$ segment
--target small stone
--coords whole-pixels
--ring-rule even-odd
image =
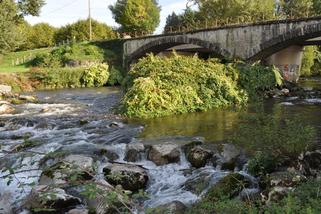
[[[131,143],[126,146],[126,154],[124,160],[130,162],[136,162],[142,160],[142,157],[145,150],[145,148],[144,144],[140,143]]]
[[[12,87],[7,85],[0,85],[0,92],[3,93],[11,93],[12,89]]]
[[[0,115],[3,114],[11,114],[15,112],[15,108],[14,108],[10,105],[6,104],[2,104],[1,106],[0,104]]]
[[[85,170],[92,171],[93,169],[93,165],[94,163],[93,158],[82,155],[69,155],[62,160],[64,161],[73,164],[73,165]]]
[[[196,146],[189,151],[187,155],[187,159],[191,164],[193,167],[198,168],[204,167],[210,159],[212,157],[213,153],[209,150],[203,149],[202,147],[198,146]]]
[[[125,190],[136,191],[145,188],[148,180],[148,176],[146,170],[142,167],[130,164],[126,164],[114,163],[104,168],[103,170],[106,180],[111,184],[116,186],[117,185],[121,185]]]
[[[24,95],[20,95],[19,98],[19,99],[24,100],[28,102],[36,102],[37,100],[35,97],[31,96]]]
[[[287,195],[292,189],[293,188],[283,187],[277,187],[279,186],[275,187],[268,193],[268,199],[267,204],[270,204],[272,202],[278,202],[280,201],[287,196]]]
[[[176,163],[180,161],[180,150],[178,145],[172,144],[157,144],[159,145],[155,145],[151,146],[148,156],[148,160],[154,161],[153,162],[157,165],[165,165],[171,163]]]

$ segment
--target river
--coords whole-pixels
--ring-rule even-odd
[[[31,187],[27,186],[22,187],[18,184],[37,182],[42,170],[38,170],[39,162],[47,153],[62,149],[71,150],[80,154],[87,154],[96,147],[110,149],[119,155],[117,161],[123,162],[126,145],[133,142],[154,143],[187,141],[185,140],[203,138],[208,145],[223,142],[231,135],[238,122],[239,115],[249,111],[223,110],[213,110],[206,112],[188,114],[148,120],[123,120],[113,113],[113,108],[118,105],[122,94],[118,87],[112,88],[82,89],[69,89],[49,91],[38,91],[33,93],[41,101],[37,104],[25,104],[19,106],[16,114],[0,116],[0,169],[7,165],[22,173],[16,173],[12,183],[8,187],[6,179],[0,179],[0,205],[4,199],[9,206],[18,206],[23,198],[30,192]],[[153,163],[145,159],[137,163],[143,166],[148,170],[149,182],[146,190],[150,198],[144,202],[144,207],[153,207],[176,200],[188,205],[195,201],[200,197],[181,187],[187,181],[202,175],[210,176],[209,186],[227,173],[211,166],[207,166],[190,173],[186,173],[191,167],[182,154],[180,163],[157,166]],[[321,90],[321,79],[301,80],[300,85],[305,88],[309,98],[289,97],[267,99],[264,105],[264,109],[267,113],[286,118],[299,117],[302,123],[314,126],[318,131],[319,138],[321,138],[321,98],[315,95],[315,90]],[[29,151],[9,152],[22,142],[27,135],[30,140],[43,142],[38,146],[34,147],[29,150],[40,155],[30,155]],[[0,172],[0,176],[4,176],[7,172]],[[99,162],[101,166],[107,163]]]

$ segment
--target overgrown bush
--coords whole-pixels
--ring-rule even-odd
[[[122,72],[121,73],[120,69],[116,68],[113,66],[112,66],[109,71],[110,76],[109,76],[107,84],[110,86],[121,85],[123,81],[124,78]]]
[[[263,95],[264,91],[272,89],[283,84],[283,79],[278,69],[274,67],[263,66],[259,64],[247,65],[249,64],[239,64],[238,67],[240,72],[239,73],[238,81],[240,86],[246,90],[250,97],[251,98],[258,98],[258,96]]]
[[[83,62],[88,64],[88,62],[102,62],[104,59],[104,55],[102,51],[96,46],[89,44],[83,43],[85,44],[73,44],[69,46],[68,45],[59,47],[55,49],[49,53],[39,55],[32,61],[31,65],[33,66],[47,68],[61,67],[65,65],[69,65],[76,62],[76,63],[80,64]]]
[[[81,79],[81,82],[87,87],[97,87],[105,85],[107,83],[109,76],[108,69],[108,65],[106,64],[96,64],[89,67],[84,70],[84,73]]]
[[[121,108],[121,112],[130,117],[154,117],[191,112],[202,111],[218,107],[237,106],[244,105],[247,101],[247,95],[237,87],[237,83],[227,76],[226,66],[213,59],[207,62],[196,57],[188,57],[175,55],[171,58],[163,58],[156,56],[150,55],[140,60],[129,73],[126,79],[126,84],[127,92],[122,101]]]
[[[53,68],[45,69],[41,71],[37,71],[31,72],[32,78],[36,81],[41,82],[39,88],[53,89],[64,88],[73,88],[88,87],[92,87],[96,86],[97,87],[105,85],[108,79],[109,75],[108,70],[108,66],[105,64],[96,64],[88,67],[70,68],[66,67],[62,68]]]

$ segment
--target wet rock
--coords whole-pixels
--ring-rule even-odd
[[[27,101],[28,102],[32,102],[32,103],[37,101],[37,99],[35,97],[31,96],[24,95],[20,95],[19,98],[21,100]]]
[[[15,112],[15,108],[10,105],[6,104],[1,104],[0,107],[0,115],[3,114],[11,114]]]
[[[12,198],[12,195],[10,193],[1,191],[0,194],[0,213],[3,214],[14,214],[13,208],[10,203],[10,200],[8,199]]]
[[[96,182],[95,182],[98,192],[105,193],[103,194],[97,194],[95,198],[85,198],[84,200],[88,206],[89,209],[93,211],[97,214],[105,214],[124,213],[132,213],[127,209],[132,207],[131,206],[127,198],[122,194],[118,191],[117,193],[115,192],[113,187],[108,183],[104,180],[100,180]],[[108,193],[113,193],[114,196],[116,193],[116,197],[111,200],[106,200],[106,195],[108,195]]]
[[[148,180],[148,176],[146,170],[142,167],[130,164],[126,164],[114,163],[104,168],[103,171],[106,179],[110,184],[115,185],[121,185],[125,190],[136,191],[145,188]]]
[[[257,188],[246,188],[242,190],[239,195],[240,199],[245,202],[251,202],[260,200],[261,196],[260,194],[260,190]]]
[[[29,210],[33,212],[34,213],[48,213],[63,214],[81,204],[81,200],[80,199],[67,194],[65,192],[63,189],[50,187],[45,185],[41,185],[34,187],[31,192],[26,199],[26,200],[24,204],[24,208]],[[42,211],[38,212],[36,211],[41,209],[45,210],[47,211]]]
[[[187,159],[191,164],[193,167],[198,168],[204,167],[211,158],[213,154],[210,150],[207,150],[199,146],[196,146],[189,151],[187,155]]]
[[[145,148],[144,144],[140,143],[131,143],[126,146],[125,159],[123,160],[130,162],[136,162],[142,160],[143,155],[145,150]]]
[[[91,158],[82,156],[70,155],[72,156],[67,157],[66,161],[60,161],[44,169],[40,177],[39,182],[40,185],[68,185],[69,180],[70,181],[76,181],[91,180],[93,177],[91,173],[92,169],[92,164],[93,162]]]
[[[124,126],[124,124],[119,122],[113,122],[109,124],[108,127],[113,128],[123,128]]]
[[[180,149],[178,145],[172,144],[158,144],[160,145],[155,145],[151,146],[151,147],[148,154],[148,160],[149,160],[153,161],[156,165],[165,165],[171,163],[176,163],[180,161]]]
[[[102,148],[104,149],[99,150],[98,154],[96,151],[95,153],[96,155],[105,157],[110,161],[114,161],[118,159],[119,159],[119,155],[115,152],[108,149]]]
[[[12,87],[7,85],[0,85],[0,93],[11,93],[12,89]]]
[[[85,209],[71,209],[73,210],[69,210],[67,214],[88,214],[89,212],[89,210]]]
[[[196,195],[200,195],[204,190],[208,188],[211,182],[212,176],[212,174],[208,172],[205,171],[200,173],[194,172],[198,175],[194,176],[193,176],[187,180],[183,186],[183,189],[191,192]]]
[[[223,198],[233,198],[239,195],[240,192],[245,188],[247,188],[251,186],[251,182],[249,179],[242,175],[238,173],[230,173],[217,182],[213,187],[211,187],[206,195],[207,198],[213,201],[217,201]]]
[[[167,213],[174,214],[184,214],[187,208],[182,202],[178,201],[174,201],[163,205],[157,206],[159,207],[151,208],[146,210],[146,213],[161,214]]]
[[[239,149],[233,145],[229,144],[224,144],[223,147],[223,151],[221,157],[221,159],[219,160],[221,167],[222,170],[233,170],[237,167],[239,169],[241,169],[246,162],[246,158],[245,157],[242,153],[240,149]]]
[[[93,158],[81,155],[69,155],[62,160],[65,162],[66,162],[70,163],[79,168],[84,170],[91,171],[93,170],[93,166],[94,162]]]
[[[272,202],[278,202],[280,201],[287,196],[287,195],[292,189],[293,188],[283,187],[277,187],[279,186],[272,188],[272,190],[268,193],[268,197],[267,204],[270,204]]]
[[[299,156],[298,167],[299,171],[306,176],[311,176],[316,177],[321,175],[321,152],[320,150],[316,150],[316,151],[307,152]]]
[[[289,95],[290,91],[289,89],[285,88],[284,87],[281,91],[284,96],[285,96]]]

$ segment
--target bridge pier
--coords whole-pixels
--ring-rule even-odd
[[[303,55],[303,46],[294,45],[289,47],[274,54],[266,59],[267,64],[272,65],[274,65],[279,68],[281,72],[284,79],[291,82],[297,82],[300,76],[300,72],[302,59]]]

